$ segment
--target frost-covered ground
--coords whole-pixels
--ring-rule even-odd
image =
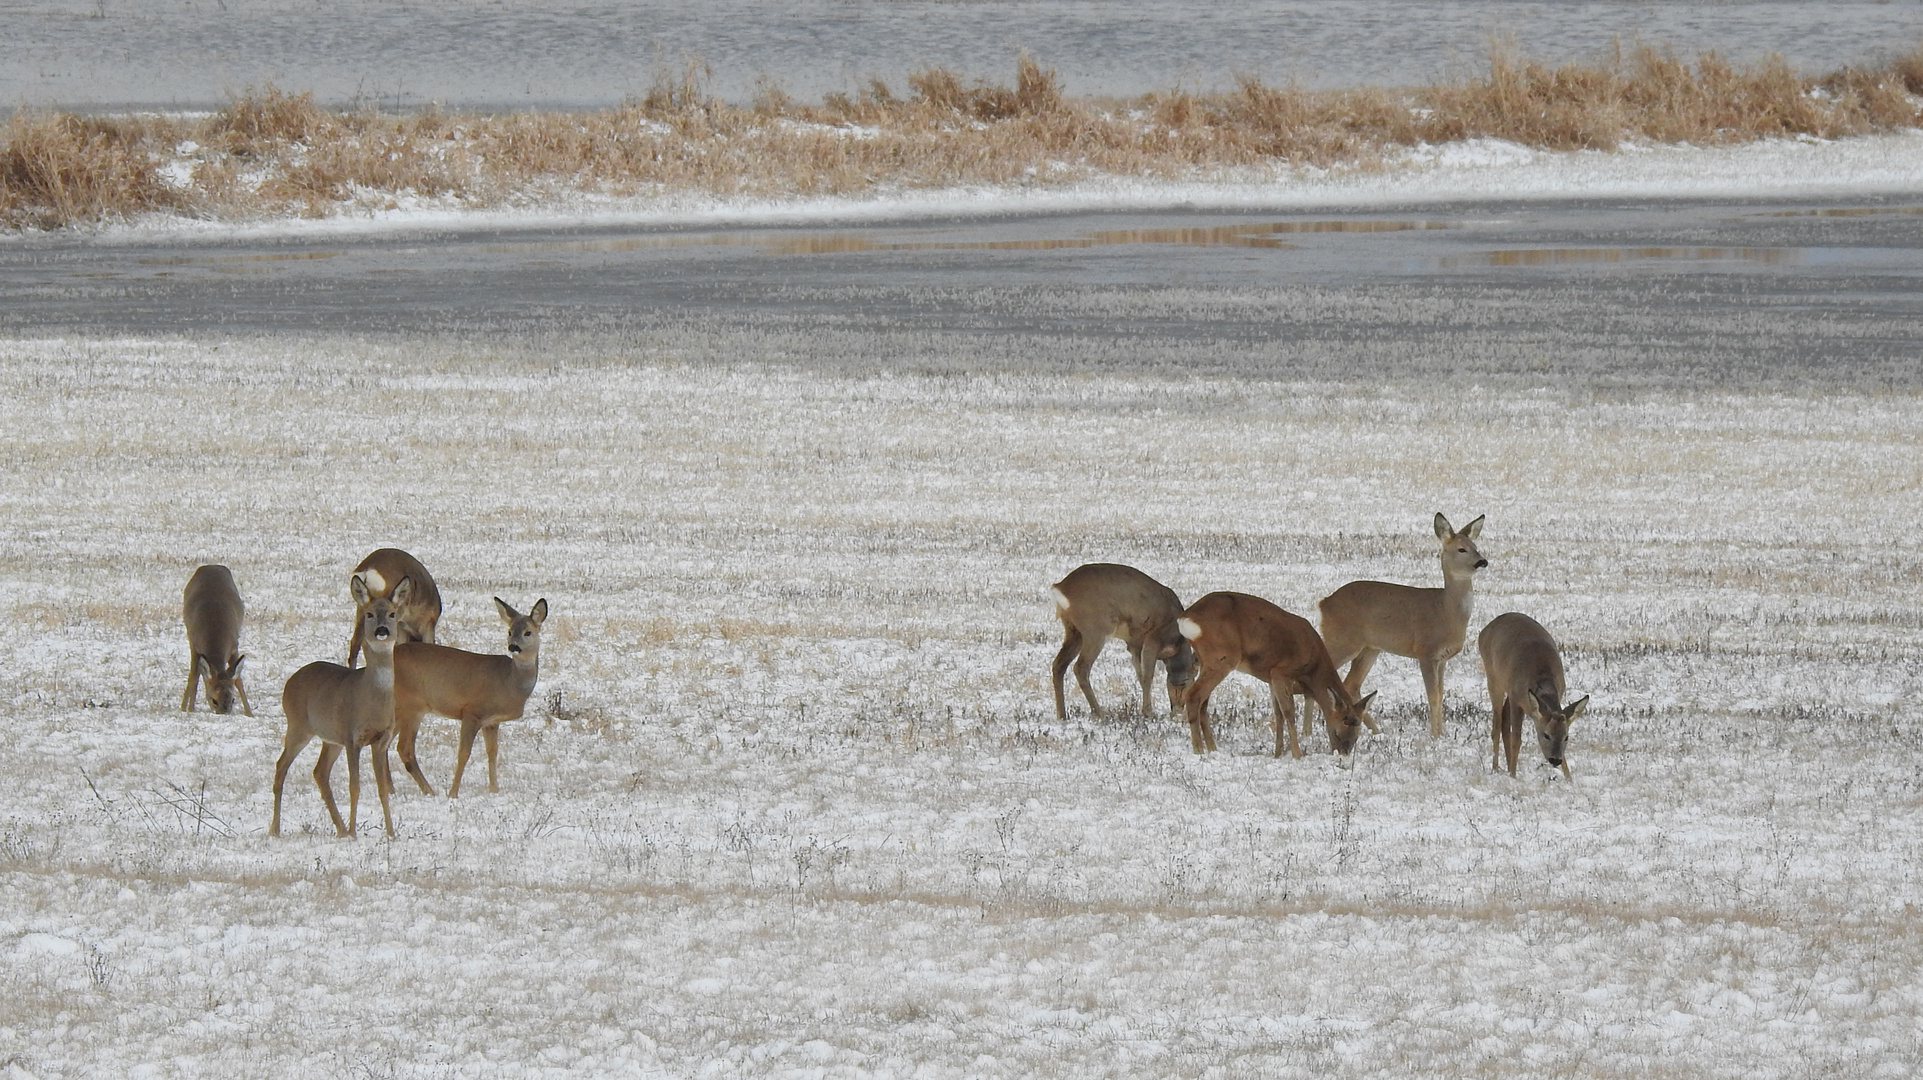
[[[9,1076],[1327,1076],[1905,1076],[1923,1056],[1923,965],[1918,492],[1923,400],[1915,389],[1770,391],[1550,377],[1359,383],[1053,365],[1009,355],[891,375],[798,366],[778,332],[709,342],[730,364],[689,363],[682,348],[309,338],[0,343],[0,568],[11,635],[0,716],[0,1071]],[[1298,611],[1355,576],[1435,582],[1434,511],[1488,518],[1475,626],[1510,608],[1532,612],[1564,639],[1573,691],[1594,696],[1573,737],[1574,785],[1533,761],[1518,780],[1489,772],[1486,711],[1474,651],[1451,664],[1447,737],[1427,740],[1414,664],[1385,658],[1373,679],[1386,729],[1346,772],[1327,754],[1272,760],[1258,686],[1238,675],[1218,693],[1224,752],[1198,759],[1168,717],[1053,720],[1045,672],[1059,638],[1046,586],[1082,560],[1142,565],[1190,598],[1217,587],[1256,591]],[[502,791],[449,800],[399,792],[396,839],[335,840],[301,761],[288,782],[285,838],[266,838],[282,679],[347,644],[346,572],[364,551],[394,542],[422,557],[447,598],[444,641],[493,651],[502,634],[487,597],[551,603],[537,702],[504,732]],[[185,672],[178,589],[208,559],[231,565],[245,594],[254,718],[176,712]],[[451,772],[451,724],[429,722],[422,761],[438,784]],[[1119,706],[1132,684],[1114,654],[1098,666],[1098,691]]]

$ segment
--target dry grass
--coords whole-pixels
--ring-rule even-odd
[[[1646,45],[1595,63],[1548,67],[1498,46],[1484,77],[1433,87],[1311,91],[1242,79],[1234,91],[1210,94],[1167,91],[1127,100],[1068,98],[1053,72],[1022,56],[1012,88],[933,68],[910,76],[905,95],[876,80],[860,92],[805,105],[766,85],[746,107],[710,96],[698,65],[659,80],[644,97],[618,108],[580,113],[453,114],[433,108],[406,115],[334,110],[269,87],[204,118],[92,117],[19,110],[0,150],[0,223],[13,228],[49,228],[160,211],[224,218],[331,213],[421,199],[480,206],[537,200],[570,191],[618,195],[676,192],[764,196],[837,194],[974,184],[1050,184],[1100,175],[1195,178],[1248,167],[1374,167],[1399,148],[1485,136],[1548,149],[1611,149],[1626,141],[1714,144],[1802,134],[1826,138],[1915,127],[1923,107],[1923,48],[1884,65],[1809,78],[1776,59],[1737,69],[1710,52],[1691,62]]]

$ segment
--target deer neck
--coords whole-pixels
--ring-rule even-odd
[[[1473,571],[1465,570],[1452,572],[1445,563],[1443,568],[1444,584],[1442,589],[1444,610],[1455,624],[1466,628],[1472,613],[1473,603]]]

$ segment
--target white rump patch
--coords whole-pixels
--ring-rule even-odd
[[[1059,610],[1066,611],[1071,605],[1070,598],[1057,587],[1052,586],[1051,591],[1054,596],[1056,605]]]
[[[1201,635],[1202,631],[1200,625],[1188,618],[1182,617],[1177,620],[1178,628],[1183,637],[1190,641],[1198,640]]]
[[[389,590],[383,575],[375,568],[370,567],[359,572],[370,592],[377,594],[385,593]]]

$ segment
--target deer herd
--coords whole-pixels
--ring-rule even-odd
[[[1259,596],[1215,591],[1184,608],[1175,592],[1133,567],[1109,563],[1084,564],[1052,587],[1065,638],[1051,668],[1056,717],[1066,719],[1063,678],[1070,666],[1093,715],[1105,715],[1088,680],[1093,665],[1109,637],[1123,640],[1142,693],[1142,711],[1152,713],[1155,667],[1165,668],[1170,711],[1184,714],[1196,754],[1217,749],[1208,707],[1212,691],[1234,670],[1267,683],[1274,712],[1275,755],[1303,756],[1294,698],[1303,695],[1321,715],[1332,751],[1347,765],[1363,727],[1379,732],[1360,687],[1381,652],[1417,659],[1427,693],[1431,737],[1443,734],[1443,665],[1463,648],[1471,615],[1473,574],[1488,564],[1476,548],[1482,517],[1457,530],[1439,512],[1433,520],[1443,574],[1442,588],[1421,588],[1376,581],[1352,581],[1320,601],[1321,628]],[[538,678],[540,632],[549,610],[544,598],[523,614],[496,596],[494,603],[508,634],[505,654],[478,654],[434,643],[442,598],[427,568],[405,551],[386,547],[369,554],[348,577],[355,615],[345,665],[315,660],[292,674],[281,693],[286,729],[274,773],[270,836],[279,836],[284,783],[294,761],[312,740],[322,742],[312,774],[338,836],[356,834],[362,747],[370,747],[385,830],[392,837],[390,745],[423,794],[434,794],[414,754],[419,724],[430,713],[460,722],[457,758],[447,795],[457,797],[476,734],[485,742],[489,791],[498,791],[498,725],[521,717]],[[1545,628],[1526,615],[1510,611],[1489,622],[1477,638],[1492,705],[1492,768],[1516,775],[1523,716],[1532,719],[1543,759],[1567,776],[1566,733],[1589,699],[1562,704],[1566,686],[1557,644]],[[180,708],[190,712],[200,691],[215,712],[230,713],[236,700],[250,717],[238,641],[245,610],[232,574],[224,565],[198,567],[183,591],[182,615],[190,648],[188,681]],[[344,753],[348,762],[349,810],[343,821],[331,785],[332,766]]]
[[[1062,679],[1070,665],[1094,715],[1103,715],[1087,676],[1108,637],[1123,640],[1142,690],[1143,713],[1151,712],[1153,671],[1159,661],[1166,670],[1171,711],[1183,711],[1197,754],[1217,748],[1207,709],[1212,691],[1231,671],[1243,671],[1268,685],[1274,713],[1275,755],[1302,756],[1294,700],[1300,694],[1317,705],[1332,749],[1347,764],[1362,727],[1380,731],[1367,709],[1377,695],[1361,696],[1361,685],[1380,652],[1417,659],[1428,697],[1430,737],[1443,733],[1443,667],[1465,644],[1472,608],[1473,574],[1488,564],[1476,547],[1482,516],[1457,531],[1440,512],[1434,518],[1444,582],[1442,588],[1422,588],[1377,581],[1351,581],[1320,601],[1321,634],[1307,620],[1255,595],[1214,591],[1184,609],[1175,592],[1133,567],[1100,562],[1079,567],[1052,588],[1066,637],[1053,663],[1052,678],[1058,720],[1067,718]],[[1564,706],[1565,678],[1556,643],[1546,629],[1525,614],[1508,612],[1491,621],[1477,638],[1492,701],[1492,768],[1516,774],[1523,715],[1532,718],[1544,759],[1570,777],[1566,756],[1567,729],[1589,702],[1587,697]]]

